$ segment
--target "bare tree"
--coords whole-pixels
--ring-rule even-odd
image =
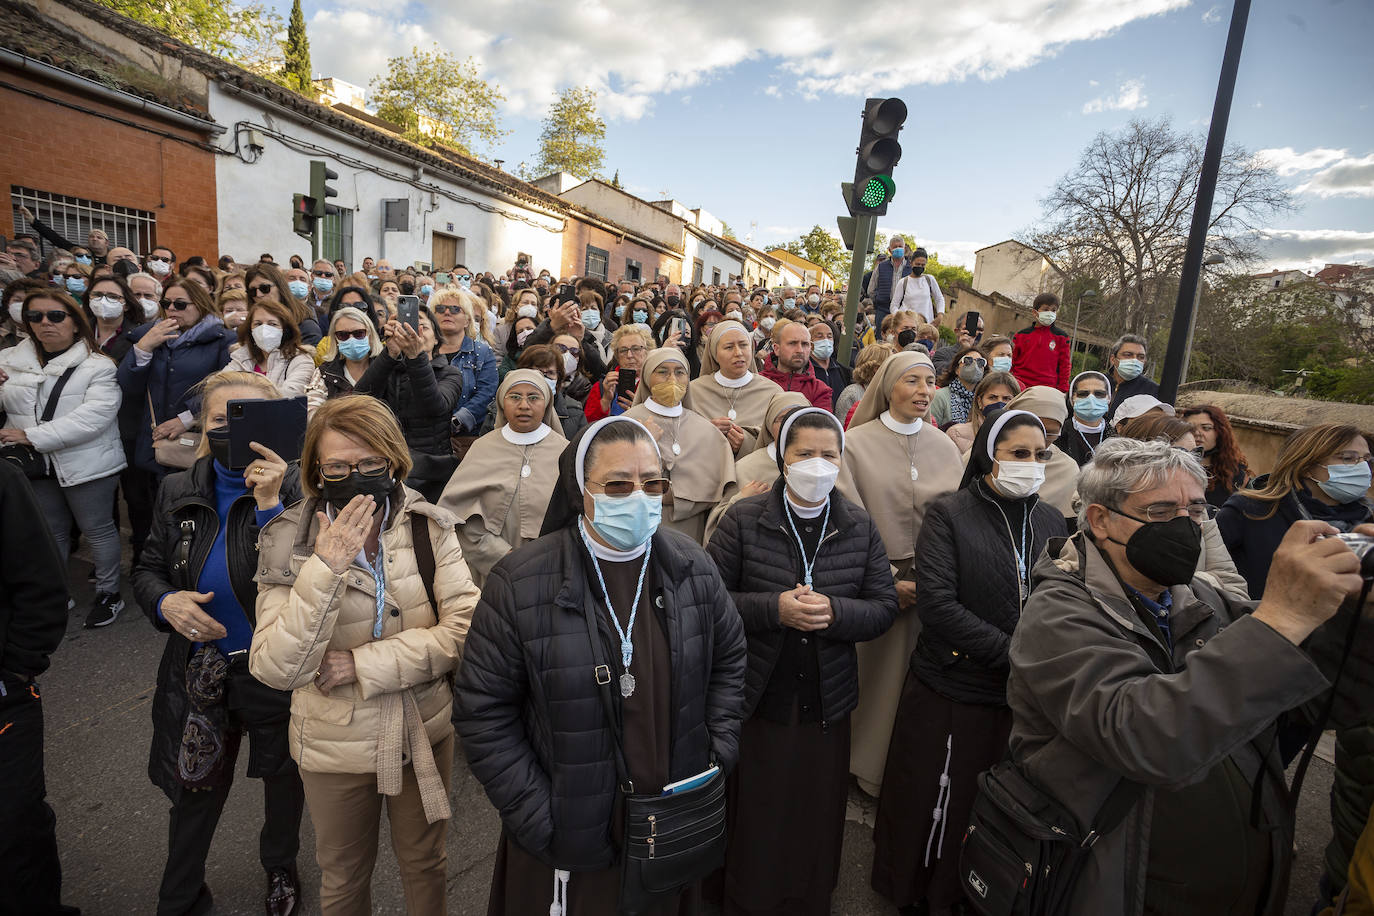
[[[1060,179],[1043,201],[1043,220],[1021,240],[1055,259],[1070,276],[1093,278],[1100,293],[1094,308],[1099,329],[1117,328],[1146,335],[1168,317],[1182,266],[1204,148],[1204,137],[1176,132],[1168,118],[1152,122],[1135,119],[1118,133],[1101,132],[1091,141],[1074,168]],[[1223,156],[1209,231],[1208,251],[1223,254],[1232,268],[1257,260],[1257,231],[1270,216],[1293,209],[1290,193],[1280,184],[1275,170],[1258,162],[1246,150],[1233,146]]]

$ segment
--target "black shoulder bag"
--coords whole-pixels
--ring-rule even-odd
[[[978,790],[962,845],[960,860],[961,884],[971,907],[980,916],[1056,916],[1064,912],[1080,871],[1098,838],[1114,830],[1143,794],[1142,786],[1123,780],[1113,789],[1085,834],[1081,834],[1077,820],[1061,803],[1032,783],[1014,762],[1006,759],[978,776]]]
[[[583,608],[595,664],[594,674],[612,736],[623,818],[623,836],[620,852],[621,883],[619,911],[622,915],[644,912],[705,877],[723,864],[726,844],[726,807],[725,776],[719,772],[702,785],[671,795],[636,794],[623,754],[623,740],[619,711],[611,695],[612,670],[603,660],[603,647],[595,617],[594,602],[586,602]]]
[[[19,444],[9,444],[0,449],[0,459],[11,461],[31,480],[44,479],[47,475],[47,463],[44,455],[31,445]],[[39,423],[49,423],[54,417],[58,401],[63,390],[73,374],[79,366],[71,366],[58,379],[49,395]]]

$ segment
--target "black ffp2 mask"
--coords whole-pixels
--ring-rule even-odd
[[[1127,561],[1139,572],[1154,582],[1164,586],[1186,585],[1192,580],[1200,557],[1202,546],[1202,533],[1200,525],[1187,516],[1179,516],[1166,522],[1146,522],[1130,536],[1124,544]],[[1134,517],[1117,512],[1129,518]]]
[[[353,498],[359,495],[372,496],[375,502],[374,514],[380,510],[396,485],[394,478],[389,473],[376,476],[366,476],[355,470],[341,480],[323,480],[321,486],[321,495],[335,513],[342,511]]]
[[[230,459],[229,431],[227,426],[207,430],[205,436],[210,454],[221,466],[228,468]]]

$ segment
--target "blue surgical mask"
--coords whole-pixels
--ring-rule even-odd
[[[433,286],[427,284],[419,287],[419,295],[426,298],[433,294],[434,290]]]
[[[1318,481],[1318,486],[1330,497],[1343,504],[1355,502],[1363,497],[1371,485],[1371,467],[1366,461],[1351,465],[1339,464],[1325,466],[1330,478],[1326,481]]]
[[[87,287],[87,283],[85,279],[80,277],[71,277],[65,279],[65,286],[68,291],[74,295],[83,294]]]
[[[1091,395],[1074,399],[1074,414],[1085,421],[1096,421],[1105,416],[1109,406],[1109,400]]]
[[[87,266],[92,265],[92,257],[85,255],[75,256],[75,261],[80,264]]]
[[[795,304],[795,298],[785,298],[782,304],[784,309],[792,309]]]
[[[595,330],[599,327],[601,319],[600,312],[595,309],[585,309],[581,311],[582,323],[587,330]]]
[[[820,359],[828,359],[833,355],[834,349],[834,342],[830,339],[822,339],[814,342],[813,347],[813,351],[816,357]]]
[[[641,490],[636,490],[626,497],[614,498],[601,493],[593,494],[594,517],[588,521],[602,539],[618,550],[631,550],[647,542],[659,526],[662,512],[662,497],[649,497]]]
[[[359,361],[368,357],[371,351],[371,342],[367,339],[350,338],[337,344],[339,352],[346,360]]]
[[[288,282],[288,288],[291,294],[298,299],[302,299],[308,294],[309,288],[308,284],[302,280],[293,280]]]
[[[1011,371],[1012,365],[1012,358],[1008,356],[999,356],[992,359],[991,363],[993,371],[998,372],[1007,372]]]
[[[903,247],[898,247],[890,250],[890,256],[895,259],[900,259],[904,257],[905,252]]]
[[[1136,359],[1126,359],[1118,361],[1117,372],[1122,379],[1131,380],[1136,378],[1142,374],[1144,364],[1142,360]]]
[[[313,279],[313,285],[316,290],[323,294],[329,294],[333,289],[335,281],[331,278],[325,278],[317,277]]]
[[[648,322],[648,312],[644,310],[639,310],[637,309],[632,312],[633,322],[639,324],[644,324]]]
[[[466,277],[459,280],[459,285],[464,289],[470,289],[471,285],[471,279]]]

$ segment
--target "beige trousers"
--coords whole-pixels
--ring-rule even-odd
[[[401,874],[408,914],[441,914],[446,912],[446,843],[447,819],[429,825],[425,815],[412,765],[404,767],[402,793],[391,798],[378,793],[376,773],[352,774],[300,772],[316,837],[316,856],[321,873],[320,904],[322,916],[371,916],[371,882],[376,858],[381,808],[386,803],[392,843]],[[447,793],[450,784],[455,742],[453,733],[433,746],[434,758]]]

